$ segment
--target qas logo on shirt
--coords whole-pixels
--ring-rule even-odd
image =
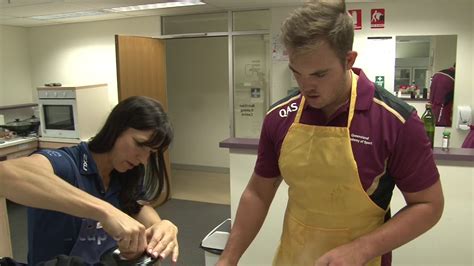
[[[298,107],[296,103],[293,103],[291,104],[285,108],[280,109],[279,112],[279,116],[282,117],[288,117],[289,112],[290,113],[298,110]]]

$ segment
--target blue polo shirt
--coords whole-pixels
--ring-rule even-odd
[[[77,217],[58,212],[33,208],[28,208],[28,265],[35,265],[40,262],[50,260],[59,254],[69,255],[77,239],[81,227],[82,219]],[[50,161],[56,175],[72,185],[78,187],[78,178],[81,178],[85,191],[94,196],[108,202],[119,209],[119,195],[121,186],[118,180],[112,178],[108,190],[104,189],[102,178],[99,173],[96,165],[86,143],[82,142],[77,146],[55,150],[41,150],[36,153],[47,157]],[[72,160],[67,157],[66,152]],[[76,176],[77,172],[81,176]]]

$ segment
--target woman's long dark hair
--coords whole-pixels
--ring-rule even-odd
[[[123,173],[113,170],[111,174],[111,178],[118,178],[122,186],[120,194],[120,202],[122,210],[129,214],[137,214],[141,208],[140,201],[149,202],[154,202],[159,198],[165,186],[166,195],[165,199],[168,199],[169,193],[169,179],[164,159],[164,153],[173,139],[173,131],[169,119],[162,106],[157,100],[143,96],[132,96],[118,103],[113,109],[106,120],[105,124],[99,132],[88,144],[90,151],[97,153],[103,153],[111,151],[117,139],[123,132],[129,128],[140,130],[153,130],[152,137],[144,144],[158,151],[151,154],[146,167],[142,164],[130,170]]]

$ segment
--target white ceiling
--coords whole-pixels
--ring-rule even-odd
[[[29,27],[80,22],[127,18],[141,16],[168,15],[198,13],[224,11],[229,10],[254,9],[285,6],[293,6],[301,4],[307,0],[202,0],[207,4],[197,6],[161,9],[115,13],[108,13],[101,15],[86,16],[80,17],[49,20],[40,20],[30,18],[34,16],[51,15],[77,12],[82,11],[99,11],[106,8],[121,7],[125,6],[166,2],[165,0],[0,0],[0,25],[4,25]],[[373,2],[376,0],[346,0],[346,2]]]
[[[49,20],[39,20],[30,18],[34,16],[60,14],[84,11],[95,11],[109,8],[163,2],[167,2],[163,0],[0,0],[0,24],[5,25],[29,27],[78,22],[93,21],[126,18],[140,16],[163,15],[167,15],[197,13],[223,11],[228,10],[243,9],[266,8],[274,6],[288,6],[301,4],[305,0],[203,0],[207,4],[197,6],[161,9],[115,13],[107,13],[103,15],[97,15],[80,17]]]

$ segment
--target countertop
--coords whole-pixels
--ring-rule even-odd
[[[474,149],[455,148],[451,148],[446,151],[439,147],[435,147],[433,150],[435,160],[451,161],[455,161],[474,162]],[[243,138],[229,138],[224,140],[219,143],[219,147],[223,148],[236,149],[245,149],[254,150],[258,149],[258,145],[259,139]]]
[[[37,141],[39,139],[36,137],[15,137],[15,138],[8,140],[7,140],[3,143],[1,143],[4,140],[0,140],[0,148],[4,148],[16,145]]]
[[[82,141],[88,141],[86,140],[75,139],[69,138],[63,138],[39,137],[38,140],[42,142],[50,142],[65,143],[69,143],[78,144]]]

